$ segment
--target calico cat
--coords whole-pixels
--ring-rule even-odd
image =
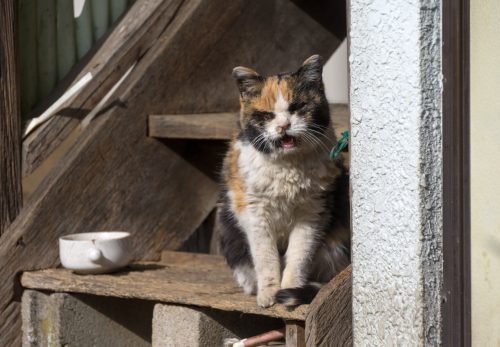
[[[222,174],[223,189],[219,209],[219,219],[221,227],[221,249],[239,284],[247,294],[257,294],[257,304],[267,308],[277,302],[290,306],[311,302],[322,284],[327,282],[350,263],[350,241],[348,183],[348,175],[342,161],[331,161],[329,151],[336,141],[330,121],[329,107],[325,96],[322,78],[322,60],[317,54],[306,60],[296,72],[263,77],[249,68],[237,67],[232,71],[239,89],[241,106],[239,135],[232,141],[224,162]]]

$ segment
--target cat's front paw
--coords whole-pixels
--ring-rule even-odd
[[[259,291],[257,295],[257,304],[261,307],[265,308],[270,307],[275,304],[275,300],[276,294],[279,289],[278,287],[270,287],[272,288],[267,288],[264,290],[259,290]]]

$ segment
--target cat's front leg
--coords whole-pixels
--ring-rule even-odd
[[[246,231],[257,278],[257,302],[260,307],[271,307],[275,302],[275,296],[280,287],[280,259],[275,238],[265,218],[259,218],[259,214],[254,214],[247,221]]]
[[[317,233],[313,224],[304,222],[295,225],[290,235],[287,249],[285,257],[286,262],[281,283],[281,289],[299,287],[305,285],[310,271],[311,261],[313,258],[317,243],[316,241]]]

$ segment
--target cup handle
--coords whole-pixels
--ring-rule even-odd
[[[96,262],[100,260],[102,257],[102,253],[99,249],[95,248],[93,248],[89,250],[88,255],[89,260],[93,261],[91,262]]]

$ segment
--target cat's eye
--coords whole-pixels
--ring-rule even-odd
[[[273,118],[274,118],[274,113],[270,112],[262,111],[254,111],[253,113],[253,117],[260,120],[269,120]]]
[[[293,113],[294,112],[299,111],[305,107],[306,105],[306,103],[304,102],[294,102],[290,104],[289,108],[289,112]]]

